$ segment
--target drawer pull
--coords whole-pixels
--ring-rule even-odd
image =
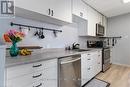
[[[90,60],[92,59],[87,59]]]
[[[40,65],[34,65],[33,68],[42,66],[42,64],[38,64]]]
[[[92,54],[87,54],[90,55]]]
[[[49,11],[48,15],[52,14],[51,13],[51,9],[49,7],[48,11]]]
[[[89,71],[91,68],[88,68]]]
[[[37,78],[43,75],[41,74],[37,75],[32,77],[35,78]]]
[[[80,16],[83,17],[83,13],[81,12],[80,11]]]
[[[54,14],[54,11],[52,9],[51,13],[52,12],[51,16],[55,15]]]
[[[32,87],[38,87],[42,86],[42,83],[38,84],[40,85],[34,86]]]

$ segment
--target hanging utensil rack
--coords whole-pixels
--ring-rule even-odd
[[[33,26],[21,24],[19,24],[11,22],[10,25],[13,26],[17,26],[21,27],[21,26],[25,27],[38,29],[43,30],[51,31],[56,32],[62,32],[62,30],[51,29],[40,27]]]
[[[101,38],[111,38],[109,39],[114,38],[122,38],[122,36],[112,37],[107,37],[103,36],[105,37],[98,37]]]

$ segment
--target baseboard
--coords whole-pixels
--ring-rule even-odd
[[[113,64],[123,66],[130,67],[130,65],[117,63],[111,63]]]

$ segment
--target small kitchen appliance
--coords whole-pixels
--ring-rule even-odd
[[[96,24],[96,36],[104,36],[105,34],[105,30],[104,26],[103,26],[100,24]]]

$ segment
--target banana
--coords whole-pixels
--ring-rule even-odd
[[[23,49],[21,50],[20,51],[20,55],[24,56],[28,55],[32,55],[31,54],[32,51],[27,49]]]

